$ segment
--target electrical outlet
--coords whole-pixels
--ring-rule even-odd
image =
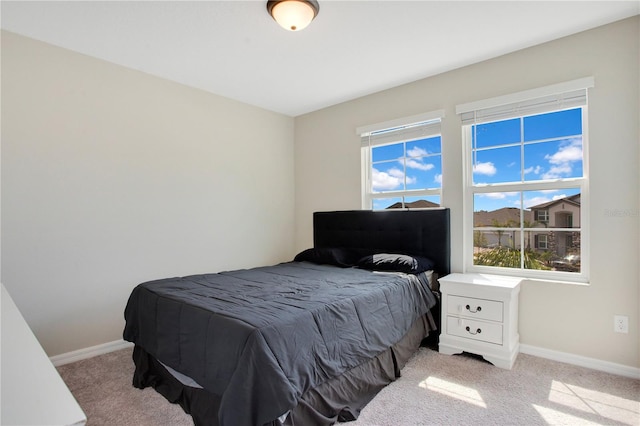
[[[629,325],[627,316],[618,315],[614,315],[614,331],[618,333],[628,333],[629,329],[628,330]]]

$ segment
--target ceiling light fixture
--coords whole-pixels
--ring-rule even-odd
[[[267,9],[269,13],[277,23],[285,29],[291,31],[298,31],[306,28],[317,15],[319,11],[319,3],[315,0],[269,0],[267,3]]]

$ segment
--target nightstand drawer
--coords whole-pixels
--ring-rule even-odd
[[[489,300],[451,295],[448,297],[447,310],[448,315],[458,315],[467,317],[500,322],[503,322],[503,303],[500,301]]]
[[[448,316],[447,319],[447,334],[470,339],[501,345],[503,342],[503,329],[502,324],[484,322],[464,318]]]

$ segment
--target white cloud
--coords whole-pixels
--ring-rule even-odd
[[[484,175],[493,176],[497,171],[497,170],[492,162],[478,162],[480,163],[476,163],[473,167],[473,173],[481,174]]]
[[[582,161],[583,155],[581,138],[575,138],[568,143],[561,145],[558,151],[553,154],[545,156],[545,159],[551,164],[551,168],[546,172],[542,174],[542,179],[555,179],[569,176],[572,172],[572,163]]]
[[[434,182],[441,184],[442,184],[442,174],[436,174],[434,177]]]
[[[573,162],[582,160],[582,141],[579,137],[571,140],[569,144],[566,144],[560,147],[560,149],[555,153],[551,155],[546,155],[545,158],[548,159],[551,164],[561,164]]]
[[[391,190],[399,187],[402,183],[402,179],[400,179],[396,176],[394,176],[390,173],[385,172],[381,172],[374,168],[372,170],[372,186],[374,191]],[[394,169],[390,170],[391,173]]]
[[[524,170],[524,174],[528,174],[533,173],[537,175],[542,171],[542,167],[538,165],[536,167],[532,166]]]
[[[572,170],[571,164],[566,163],[551,167],[548,172],[542,173],[542,179],[556,179],[560,178],[565,177],[571,174]]]
[[[401,189],[405,179],[405,174],[400,170],[396,168],[389,169],[385,172],[372,168],[372,187],[374,191],[385,191],[397,189]],[[415,183],[416,179],[407,176],[406,180],[407,184]]]
[[[491,199],[502,199],[506,198],[506,194],[504,193],[486,193],[488,194],[484,194],[484,197]]]
[[[404,172],[396,168],[391,168],[393,169],[389,169],[387,172],[389,175],[395,177],[393,178],[403,179],[405,174],[404,173]]]
[[[434,164],[429,163],[425,163],[425,158],[420,158],[429,154],[425,149],[418,147],[414,147],[413,149],[407,150],[406,155],[407,156],[406,160],[402,158],[398,158],[398,163],[406,165],[407,169],[408,168],[416,169],[424,171],[432,170],[435,167]]]
[[[492,199],[504,199],[510,197],[512,197],[520,194],[517,192],[496,192],[494,193],[485,193],[480,195],[484,197]]]
[[[406,167],[420,170],[427,171],[433,169],[435,166],[432,164],[423,162],[423,159],[415,160],[417,159],[407,159],[406,162]]]
[[[419,147],[414,147],[414,148],[407,150],[407,156],[410,157],[420,157],[428,155],[428,151]]]

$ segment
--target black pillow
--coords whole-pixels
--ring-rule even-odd
[[[325,264],[343,267],[354,267],[360,255],[354,251],[343,248],[310,248],[298,253],[293,260],[299,262],[306,261],[318,264]]]
[[[356,263],[359,268],[375,271],[384,271],[401,272],[415,274],[434,269],[434,262],[425,257],[385,253],[379,253],[363,257]]]

